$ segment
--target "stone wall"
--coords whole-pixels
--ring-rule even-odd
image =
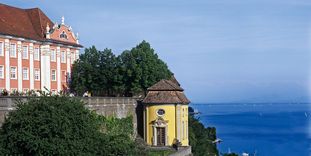
[[[114,116],[119,118],[123,118],[128,116],[131,115],[133,116],[133,124],[135,132],[136,134],[137,126],[137,117],[136,113],[137,103],[137,99],[129,97],[90,97],[88,98],[80,98],[85,102],[85,106],[89,109],[94,111],[98,114],[105,116]],[[9,112],[10,111],[14,110],[16,105],[15,104],[16,100],[27,100],[27,97],[0,97],[0,127],[4,121],[5,117]]]
[[[188,147],[180,147],[180,149],[174,153],[168,156],[192,156],[191,146],[186,146]]]

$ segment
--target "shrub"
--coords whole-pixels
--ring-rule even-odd
[[[213,143],[212,143],[216,138],[216,128],[212,127],[205,128],[203,124],[193,115],[189,115],[189,142],[192,147],[192,151],[195,156],[211,155],[215,156],[220,154],[218,154],[217,146]]]
[[[17,104],[17,110],[10,112],[0,131],[0,153],[7,155],[134,155],[135,150],[135,146],[134,142],[126,132],[120,134],[110,131],[102,132],[101,128],[105,127],[105,122],[103,118],[85,108],[83,103],[80,100],[63,96],[45,96],[37,98],[32,98],[23,103],[21,102]]]

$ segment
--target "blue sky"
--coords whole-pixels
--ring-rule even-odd
[[[3,3],[23,8],[39,7],[54,21],[60,22],[61,16],[65,15],[65,23],[72,26],[75,32],[79,33],[81,43],[86,47],[94,45],[99,49],[110,48],[117,54],[136,45],[143,40],[149,41],[158,54],[169,66],[186,91],[187,96],[195,103],[216,102],[309,102],[311,39],[311,0],[305,0],[192,0],[159,0],[155,1],[139,0],[113,0],[69,1],[55,0],[51,1],[37,0],[2,0]]]

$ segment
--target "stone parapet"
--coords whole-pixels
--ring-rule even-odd
[[[137,99],[130,97],[81,97],[81,99],[85,104],[86,108],[96,112],[97,114],[105,116],[114,116],[118,118],[124,118],[128,116],[133,116],[133,124],[135,133],[136,135],[137,125],[137,120],[136,111],[137,103]],[[19,100],[26,101],[29,97],[23,97],[3,96],[4,97],[0,97],[0,127],[4,121],[6,116],[10,111],[15,110],[16,106],[16,101]],[[37,98],[35,97],[30,97],[31,98]]]

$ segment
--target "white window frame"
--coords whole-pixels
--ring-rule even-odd
[[[16,80],[17,78],[17,67],[15,66],[10,66],[10,79],[12,79]],[[15,68],[15,77],[13,79],[12,74],[12,68]]]
[[[24,45],[22,46],[22,59],[28,59],[28,52],[29,50],[27,45]],[[26,53],[25,53],[25,51],[24,51],[25,49],[24,48],[26,47]],[[26,54],[26,55],[25,55]]]
[[[57,77],[56,72],[56,70],[52,69],[51,72],[51,81],[56,81]],[[54,71],[54,75],[53,73]],[[53,80],[53,78],[54,78],[54,79]]]
[[[29,69],[25,67],[23,67],[22,70],[22,74],[23,80],[29,80]],[[26,74],[28,74],[26,76],[28,77],[25,77],[25,73]],[[26,70],[26,73],[25,72]]]
[[[56,53],[55,49],[51,49],[51,62],[56,62]]]
[[[1,40],[0,43],[0,56],[4,56],[4,44]]]
[[[11,43],[10,46],[9,53],[10,51],[10,57],[12,58],[16,58],[17,57],[16,50],[17,52],[16,45],[15,43]],[[12,48],[12,47],[14,47],[14,52]],[[15,55],[12,55],[13,54]]]
[[[61,51],[61,63],[66,63],[66,52],[65,51]]]
[[[75,56],[73,51],[71,54],[71,59],[70,57],[71,61],[71,64],[73,64],[75,60]]]
[[[39,61],[40,61],[40,50],[37,46],[35,49],[34,47],[34,60]]]
[[[34,70],[34,80],[36,81],[40,81],[40,75],[41,77],[40,69],[36,68]],[[36,78],[36,74],[38,74],[37,77],[38,75],[38,79]],[[37,72],[39,73],[36,73]]]
[[[62,33],[60,33],[59,38],[64,39],[68,39],[68,37],[65,31],[62,31]]]
[[[4,70],[5,70],[3,65],[0,65],[0,70],[1,68],[0,73],[0,79],[4,79]]]

